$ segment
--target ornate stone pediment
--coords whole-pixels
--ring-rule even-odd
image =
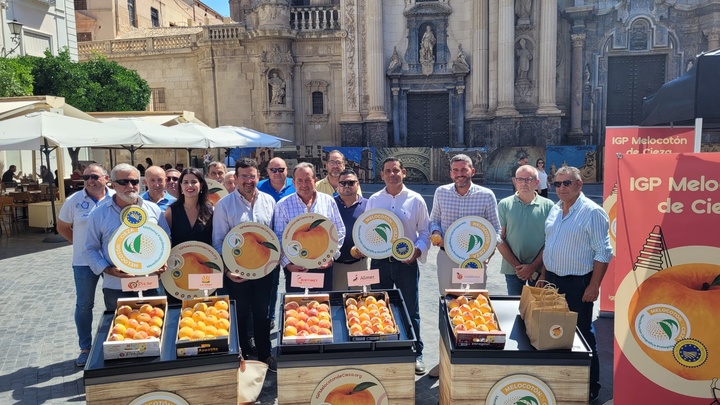
[[[435,3],[427,2],[429,3],[422,2],[424,3],[417,3],[412,7],[404,12],[404,16],[412,16],[435,15],[448,15],[452,13],[452,8],[448,4],[444,3]]]

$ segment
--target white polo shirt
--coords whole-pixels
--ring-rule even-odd
[[[106,187],[106,191],[105,195],[101,200],[97,201],[92,197],[88,195],[86,190],[79,191],[71,195],[64,203],[59,213],[58,219],[64,222],[72,224],[73,232],[73,266],[86,266],[87,263],[82,253],[82,249],[85,239],[87,227],[87,220],[93,210],[105,203],[112,200],[112,196],[116,192]]]

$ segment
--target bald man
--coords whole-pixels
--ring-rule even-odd
[[[176,198],[166,191],[166,174],[162,167],[156,166],[152,166],[146,169],[144,180],[147,190],[146,192],[141,195],[141,199],[157,204],[161,211],[165,211],[169,205],[176,201]]]

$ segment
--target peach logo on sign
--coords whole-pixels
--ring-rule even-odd
[[[498,404],[516,404],[539,405],[553,405],[557,404],[556,400],[552,391],[547,384],[538,378],[531,375],[523,374],[515,374],[502,379],[495,384],[488,393],[486,403],[495,405]]]
[[[377,378],[363,370],[355,369],[344,369],[335,372],[327,376],[319,383],[314,391],[310,400],[310,405],[340,405],[344,404],[351,405],[388,405],[389,401],[388,396],[383,386]]]

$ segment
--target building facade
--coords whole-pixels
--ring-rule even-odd
[[[72,0],[0,0],[0,39],[3,50],[7,53],[14,48],[14,52],[6,56],[30,55],[43,57],[45,50],[49,49],[52,54],[57,55],[64,47],[68,47],[71,58],[77,60],[78,56],[75,26],[74,5]],[[18,37],[13,38],[9,29],[8,23],[14,20],[22,24],[22,31]]]
[[[291,139],[298,145],[326,145],[396,147],[485,147],[490,151],[505,147],[565,145],[603,145],[605,126],[639,124],[641,97],[654,93],[660,85],[681,75],[701,52],[720,47],[720,0],[434,0],[230,0],[231,17],[237,23],[199,27],[190,32],[170,29],[149,30],[146,38],[83,42],[80,46],[81,60],[96,51],[140,73],[155,91],[162,90],[167,110],[192,110],[207,124],[246,126]]]

